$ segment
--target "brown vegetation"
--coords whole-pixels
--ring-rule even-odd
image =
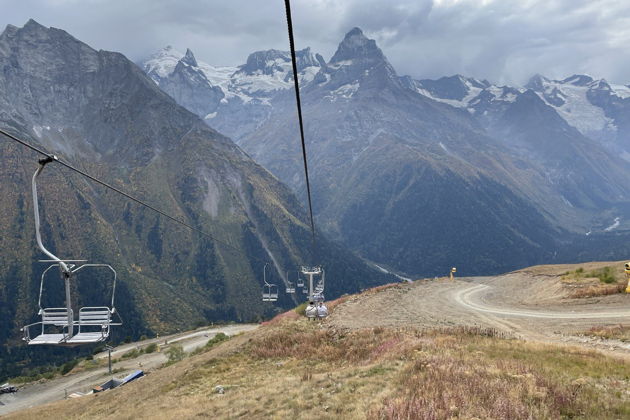
[[[124,388],[23,412],[15,417],[33,418],[44,415],[63,418],[184,418],[201,417],[224,418],[372,418],[395,419],[487,418],[627,418],[630,414],[630,365],[592,351],[530,343],[505,338],[495,330],[470,327],[427,331],[412,329],[375,328],[351,331],[329,329],[318,323],[284,319],[255,331],[218,344],[206,352],[180,361]],[[219,384],[224,393],[214,391]]]
[[[630,342],[630,326],[624,325],[618,325],[614,326],[604,326],[594,327],[589,330],[586,334],[591,336],[598,337],[604,339],[614,339],[619,340],[625,342]]]
[[[625,292],[627,281],[624,271],[624,264],[608,265],[586,270],[583,266],[571,271],[567,271],[562,275],[561,280],[564,285],[571,288],[570,298],[584,298],[609,295]]]

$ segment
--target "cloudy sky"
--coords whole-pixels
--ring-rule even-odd
[[[630,83],[630,0],[292,0],[297,49],[308,45],[328,59],[346,32],[355,26],[361,27],[368,36],[375,39],[399,73],[421,78],[431,78],[459,73],[501,83],[522,83],[533,74],[540,73],[553,78],[562,78],[575,73],[585,73],[617,83]],[[136,61],[168,44],[180,49],[191,48],[199,60],[216,65],[242,65],[250,52],[267,48],[288,49],[283,0],[0,0],[0,24],[21,26],[31,17],[44,25],[61,28],[98,49],[119,51]]]

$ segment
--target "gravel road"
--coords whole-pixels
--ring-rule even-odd
[[[111,378],[106,367],[69,374],[65,376],[51,380],[32,383],[19,387],[19,392],[12,394],[3,394],[0,398],[0,416],[15,411],[44,404],[65,398],[65,396],[77,392],[88,392],[96,385],[102,384]],[[157,339],[150,339],[140,342],[122,345],[112,350],[112,358],[116,359],[128,351],[138,348],[143,348],[152,343],[163,345],[166,340],[169,344],[176,343],[181,344],[185,351],[189,352],[204,345],[211,338],[220,332],[230,336],[257,328],[258,324],[235,324],[231,325],[204,329],[161,337]],[[120,378],[138,369],[149,371],[162,365],[166,360],[165,352],[154,352],[156,353],[145,354],[133,359],[120,360],[112,367],[119,372],[112,376]],[[98,359],[108,357],[106,352],[94,356]]]
[[[594,326],[630,325],[630,295],[621,294],[585,299],[570,299],[569,293],[560,281],[560,274],[567,271],[567,266],[546,266],[537,270],[528,269],[494,277],[482,277],[460,278],[454,281],[444,280],[419,280],[409,284],[401,284],[378,292],[357,296],[338,306],[326,322],[329,327],[347,329],[378,327],[399,327],[440,328],[462,326],[494,328],[516,338],[545,342],[562,343],[592,347],[630,357],[630,344],[614,340],[603,340],[582,335],[585,331]]]

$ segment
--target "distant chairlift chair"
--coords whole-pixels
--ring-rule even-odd
[[[263,270],[263,277],[264,283],[263,287],[262,300],[264,302],[274,302],[278,300],[278,289],[277,285],[268,283],[266,279],[266,267],[269,263],[265,263]]]
[[[289,273],[287,270],[286,277],[287,282],[286,289],[286,293],[289,294],[294,294],[296,290],[292,282],[289,281]]]
[[[29,345],[40,345],[73,346],[102,342],[109,338],[111,326],[123,325],[114,307],[114,300],[117,276],[115,270],[108,264],[84,264],[75,268],[75,262],[81,262],[85,260],[61,260],[45,248],[41,239],[36,180],[46,165],[57,158],[52,156],[45,159],[40,160],[40,165],[32,179],[32,190],[34,206],[36,241],[41,251],[52,259],[43,261],[54,263],[42,272],[38,304],[41,320],[23,327],[24,341]],[[70,283],[74,274],[87,267],[106,267],[113,273],[113,282],[111,300],[111,306],[93,307],[84,307],[79,309],[79,317],[75,320],[71,302]],[[52,267],[58,267],[65,286],[65,298],[66,308],[42,308],[42,298],[45,276]],[[112,317],[116,313],[119,322],[113,322]],[[34,331],[37,324],[42,328]]]

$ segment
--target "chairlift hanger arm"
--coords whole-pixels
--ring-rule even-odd
[[[57,160],[56,156],[50,155],[45,158],[39,160],[39,166],[32,178],[32,185],[33,205],[35,221],[35,227],[36,239],[38,246],[42,252],[53,260],[53,261],[58,263],[62,271],[65,275],[69,275],[69,269],[65,262],[63,261],[51,252],[44,246],[41,238],[40,227],[41,226],[39,212],[39,207],[37,189],[37,179],[43,170],[46,164],[51,162]]]

